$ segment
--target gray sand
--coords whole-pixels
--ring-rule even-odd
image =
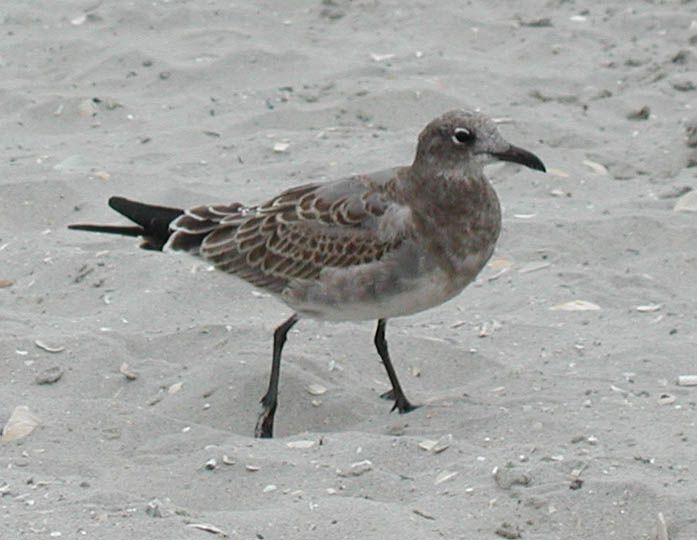
[[[697,4],[690,2],[493,1],[441,2],[435,13],[428,2],[367,1],[239,2],[17,2],[3,13],[0,50],[2,158],[0,168],[0,426],[17,406],[27,405],[41,424],[24,439],[0,444],[0,538],[201,539],[220,537],[190,524],[211,524],[234,539],[492,539],[496,538],[666,540],[656,522],[662,513],[670,540],[697,539],[697,387],[677,386],[677,376],[697,374],[697,214],[672,211],[680,193],[697,185],[697,150],[686,145],[686,126],[697,117]],[[66,231],[69,222],[119,220],[105,205],[111,194],[178,206],[238,200],[255,203],[289,186],[410,162],[417,133],[429,119],[453,107],[471,107],[502,119],[503,136],[539,155],[551,171],[546,176],[513,165],[488,169],[505,207],[503,236],[489,268],[461,296],[437,309],[392,322],[387,332],[393,358],[409,399],[426,405],[407,416],[389,414],[390,403],[377,398],[389,385],[372,344],[373,324],[320,324],[305,320],[292,331],[285,353],[275,441],[255,441],[251,436],[269,371],[272,329],[290,314],[285,307],[234,278],[210,272],[196,259],[143,252],[133,240]],[[549,310],[574,299],[600,308],[586,311]],[[36,377],[56,365],[63,376],[51,384],[37,384]],[[440,453],[420,448],[443,437]],[[129,381],[119,370],[124,362],[138,378]],[[320,396],[307,391],[310,384],[327,388]]]

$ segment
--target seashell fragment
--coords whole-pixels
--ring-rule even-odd
[[[26,437],[40,424],[40,419],[30,410],[28,406],[20,405],[15,408],[2,431],[2,435],[0,442],[8,442]]]

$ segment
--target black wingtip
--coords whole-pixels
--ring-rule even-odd
[[[123,214],[123,212],[128,210],[128,208],[141,203],[119,196],[111,196],[108,200],[109,207]]]
[[[169,224],[182,214],[183,210],[176,208],[147,204],[117,196],[112,196],[108,202],[110,207],[145,229],[147,233],[165,237],[169,235]]]

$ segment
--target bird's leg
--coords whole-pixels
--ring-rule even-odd
[[[386,370],[392,386],[392,390],[385,393],[381,397],[394,399],[395,403],[392,410],[397,409],[401,413],[406,413],[418,407],[411,404],[406,397],[399,382],[389,356],[387,344],[385,337],[386,319],[379,319],[374,339],[375,346],[381,358]]]
[[[255,430],[255,437],[260,438],[272,438],[273,432],[274,415],[277,407],[277,399],[280,371],[281,356],[288,332],[299,320],[297,314],[294,314],[274,331],[273,358],[268,390],[261,400],[263,409],[258,418]]]

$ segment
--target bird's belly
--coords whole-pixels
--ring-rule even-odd
[[[475,254],[464,259],[456,275],[447,272],[436,264],[422,261],[418,266],[418,271],[404,271],[403,267],[397,266],[391,268],[383,263],[373,264],[347,269],[337,269],[326,273],[319,282],[306,285],[297,285],[284,292],[282,299],[302,317],[324,320],[342,321],[353,320],[370,320],[410,315],[442,304],[458,294],[474,279],[488,259],[488,254]]]

